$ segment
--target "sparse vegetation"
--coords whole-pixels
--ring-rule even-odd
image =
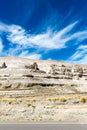
[[[10,104],[8,105],[12,104],[12,101],[7,102]]]
[[[48,101],[59,101],[59,98],[49,98]]]
[[[86,97],[82,97],[80,100],[82,103],[86,103],[87,99]]]
[[[64,97],[60,97],[59,100],[61,102],[65,102],[66,100],[66,98]]]
[[[27,107],[31,107],[34,108],[37,107],[33,105],[29,103],[28,102]]]
[[[27,103],[27,107],[29,107],[33,105],[29,103],[28,105]]]
[[[33,105],[32,105],[33,108],[37,107]]]
[[[36,102],[36,99],[31,100],[34,102]]]
[[[0,102],[4,102],[7,103],[12,102],[16,100],[15,98],[0,98]]]

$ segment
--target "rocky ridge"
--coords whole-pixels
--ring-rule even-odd
[[[0,60],[0,122],[26,122],[47,121],[59,121],[57,122],[63,121],[67,122],[68,121],[84,122],[85,120],[87,123],[87,65],[79,65],[56,61],[51,61],[35,60],[23,58],[15,57],[1,57]]]
[[[0,60],[0,90],[5,90],[28,89],[31,87],[37,86],[42,87],[55,87],[59,93],[61,92],[70,93],[76,93],[87,92],[87,65],[81,65],[73,64],[62,62],[53,61],[47,60],[49,61],[33,60],[25,58],[13,57],[1,57]]]

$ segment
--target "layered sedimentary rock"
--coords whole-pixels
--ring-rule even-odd
[[[1,121],[8,122],[19,122],[40,121],[82,121],[86,121],[87,123],[87,65],[79,65],[62,62],[52,61],[30,60],[30,59],[14,57],[1,57],[0,60],[0,123]]]
[[[72,93],[79,92],[87,92],[87,65],[79,65],[62,62],[52,61],[48,60],[50,61],[33,60],[29,59],[14,57],[1,57],[0,60],[0,90],[4,90],[21,89],[29,89],[29,87],[39,86],[42,87],[53,87],[57,88],[57,92],[59,87],[59,93],[60,92]],[[62,89],[61,91],[60,89],[61,87]]]

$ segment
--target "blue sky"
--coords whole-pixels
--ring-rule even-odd
[[[0,0],[0,56],[15,56],[31,58],[35,59],[52,60],[59,60],[76,63],[87,63],[87,0]]]

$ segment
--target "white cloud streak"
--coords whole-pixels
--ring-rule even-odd
[[[32,48],[48,50],[56,49],[60,49],[68,47],[67,44],[70,40],[76,39],[77,43],[82,41],[86,39],[87,39],[87,32],[86,30],[75,32],[74,32],[71,30],[75,28],[74,27],[78,24],[78,21],[77,21],[73,23],[72,23],[59,31],[54,32],[50,29],[49,29],[45,32],[41,34],[30,34],[24,29],[22,27],[18,25],[9,25],[2,23],[0,23],[0,33],[1,35],[4,31],[6,33],[6,37],[8,41],[14,45],[14,44],[18,46],[17,47],[16,49],[10,48],[9,47],[8,53],[11,55],[17,55],[27,57],[35,58],[39,59],[41,58],[41,54],[36,53],[38,52],[30,53],[29,52],[29,48],[34,47]],[[80,54],[80,52],[81,48],[78,48],[76,52],[70,59],[73,61],[77,60],[79,58],[84,57],[82,56],[86,53],[83,51],[82,50]],[[0,43],[1,48],[0,50],[2,50],[3,46],[2,41]],[[22,51],[19,53],[17,52]],[[26,50],[28,51],[25,51]]]
[[[24,57],[32,59],[41,59],[42,56],[40,55],[42,54],[32,53],[30,55],[28,51],[24,51],[18,56],[20,57]]]
[[[39,48],[43,48],[44,50],[44,48],[49,50],[54,49],[59,49],[64,48],[66,47],[66,43],[70,41],[70,40],[77,39],[77,41],[81,41],[87,38],[87,31],[84,30],[84,31],[77,32],[72,34],[70,34],[72,30],[78,22],[77,21],[69,25],[63,29],[57,32],[53,32],[51,29],[47,30],[48,31],[41,34],[35,34],[35,35],[27,33],[26,30],[25,30],[21,27],[17,25],[8,25],[1,23],[0,24],[0,32],[6,32],[8,33],[7,38],[10,42],[14,44],[25,45],[29,47]],[[68,33],[71,35],[67,36],[67,34]]]
[[[2,39],[0,37],[0,53],[2,53],[3,49],[4,45],[3,47]]]
[[[87,45],[80,45],[77,49],[75,53],[69,58],[69,61],[76,63],[83,64],[87,64]]]

